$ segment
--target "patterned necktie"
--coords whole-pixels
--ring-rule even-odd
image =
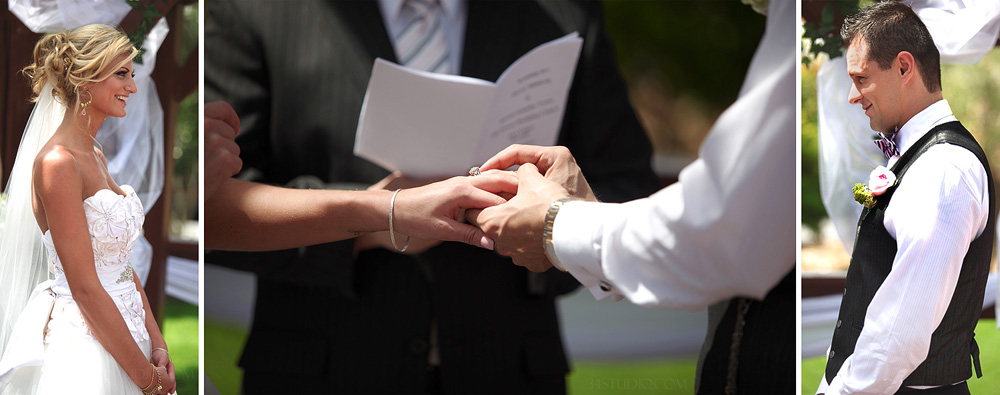
[[[404,65],[415,69],[448,74],[452,73],[441,16],[441,10],[437,0],[406,0],[404,7],[409,7],[416,16],[396,37],[395,47],[400,63]]]
[[[898,132],[898,126],[891,135],[887,137],[882,133],[879,133],[880,137],[879,139],[874,140],[875,145],[879,148],[886,157],[886,158],[890,158],[894,156],[898,156],[900,154],[898,150],[894,141],[894,137]]]

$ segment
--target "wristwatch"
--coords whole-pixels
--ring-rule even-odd
[[[543,230],[543,249],[545,254],[555,268],[566,273],[566,268],[560,263],[556,255],[553,242],[553,230],[554,222],[559,210],[564,203],[572,199],[567,198],[562,198],[553,202],[547,210]]]

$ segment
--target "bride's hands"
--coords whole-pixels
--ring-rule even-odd
[[[158,349],[153,351],[151,357],[151,361],[158,369],[163,367],[164,371],[161,371],[161,384],[165,394],[175,393],[176,389],[176,381],[174,364],[169,360],[169,354]],[[171,383],[168,387],[167,383],[168,380]]]
[[[394,191],[399,188],[406,189],[414,188],[426,185],[432,182],[441,180],[416,180],[405,177],[399,172],[394,172],[368,188],[368,190],[387,190]],[[391,243],[389,233],[385,231],[363,234],[355,240],[355,252],[368,250],[374,248],[383,248],[392,251],[394,250]],[[409,247],[402,253],[409,255],[415,255],[423,252],[440,244],[442,240],[430,239],[426,239],[413,237],[410,242]]]
[[[488,238],[480,229],[464,222],[464,209],[480,209],[494,206],[507,202],[501,195],[511,196],[517,192],[518,179],[514,173],[503,171],[488,171],[479,176],[461,176],[415,188],[401,190],[397,195],[394,208],[394,226],[398,238],[401,234],[418,238],[448,241],[457,241],[493,250],[493,240]]]
[[[169,373],[167,367],[156,367],[160,375],[162,390],[159,394],[169,394],[173,393],[176,389],[176,384],[173,370],[173,366],[171,362],[170,366]]]
[[[160,382],[160,391],[154,393],[157,394],[172,394],[176,389],[176,384],[173,373],[172,364],[169,374],[166,366],[155,366],[155,369],[158,375]],[[156,384],[155,379],[157,378],[152,376],[152,384],[144,388],[140,387],[143,392],[154,390],[154,388],[149,388]]]

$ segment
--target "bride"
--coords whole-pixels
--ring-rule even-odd
[[[6,191],[6,203],[0,215],[0,394],[69,393],[118,394],[157,394],[175,391],[174,370],[163,338],[148,306],[146,296],[130,264],[131,246],[139,235],[144,219],[140,201],[130,186],[118,186],[108,173],[106,161],[95,137],[106,116],[124,117],[129,95],[137,92],[132,73],[132,59],[138,52],[123,32],[106,25],[87,25],[74,30],[45,36],[35,46],[33,63],[22,70],[30,78],[36,104],[26,128]],[[55,278],[42,282],[48,274]]]

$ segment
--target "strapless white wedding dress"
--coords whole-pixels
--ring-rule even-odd
[[[47,232],[41,236],[48,253],[48,270],[55,277],[37,286],[19,317],[0,363],[0,394],[142,394],[140,389],[117,362],[102,346],[92,334],[72,296],[63,268],[52,242],[51,235]],[[132,245],[140,235],[144,219],[144,213],[139,199],[132,188],[126,185],[122,187],[127,196],[121,196],[108,189],[101,190],[83,202],[94,254],[96,271],[102,285],[117,307],[133,339],[148,359],[151,351],[150,341],[145,325],[145,312],[142,299],[133,281],[133,272],[130,262]]]

